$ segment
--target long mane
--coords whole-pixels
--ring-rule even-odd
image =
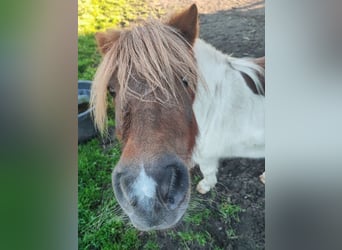
[[[197,79],[199,75],[196,63],[189,44],[183,38],[176,29],[157,20],[153,19],[149,19],[128,29],[121,31],[118,39],[104,56],[102,61],[97,70],[93,83],[90,104],[93,111],[93,117],[96,125],[100,132],[104,132],[107,127],[107,87],[109,82],[115,73],[115,84],[119,84],[119,92],[116,97],[125,102],[127,96],[130,95],[142,101],[145,101],[144,94],[131,88],[128,80],[136,78],[144,79],[143,86],[147,90],[153,93],[153,101],[168,105],[171,100],[177,100],[177,90],[182,81],[182,77],[186,77],[190,89],[195,90]]]

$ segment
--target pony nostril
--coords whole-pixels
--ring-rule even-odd
[[[168,203],[170,204],[174,204],[175,201],[174,198],[170,197],[168,199]]]
[[[159,199],[164,205],[170,209],[174,209],[178,207],[182,203],[186,196],[188,191],[189,183],[189,179],[187,171],[184,166],[179,164],[169,165],[163,170],[162,177],[159,178],[159,188],[158,186]]]
[[[136,197],[134,197],[134,198],[129,201],[131,202],[129,202],[132,207],[136,207],[138,203],[138,201]]]
[[[133,184],[135,179],[134,175],[132,175],[126,172],[122,172],[118,173],[118,172],[114,174],[114,190],[119,200],[124,201],[132,206],[136,206],[138,201],[136,197],[132,195],[132,182]]]

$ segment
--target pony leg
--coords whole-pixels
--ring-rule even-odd
[[[263,172],[263,174],[259,176],[260,181],[264,184],[265,184],[265,172]]]
[[[216,171],[217,173],[218,163],[216,159],[215,161],[209,162],[204,163],[204,162],[199,164],[201,172],[202,172],[204,178],[198,183],[197,188],[196,188],[199,193],[204,194],[208,192],[212,187],[214,187],[217,182]]]

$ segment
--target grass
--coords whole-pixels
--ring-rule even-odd
[[[151,11],[151,7],[149,6],[147,1],[135,0],[78,0],[78,30],[79,34],[85,34],[94,33],[99,30],[115,27],[117,28],[126,26],[138,18],[144,18],[150,15],[156,15],[160,13],[160,10],[154,10],[154,12]]]
[[[239,221],[239,213],[243,211],[242,210],[240,206],[228,203],[229,202],[225,202],[221,204],[220,209],[220,213],[224,219],[228,219],[232,218],[237,221]]]
[[[233,204],[232,204],[229,202],[222,202],[224,203],[220,204],[219,212],[222,218],[224,218],[229,226],[229,227],[226,231],[227,238],[232,240],[234,239],[238,239],[238,236],[237,236],[235,231],[231,226],[233,222],[240,222],[239,215],[243,210],[240,206]]]
[[[118,160],[120,156],[120,147],[117,145],[105,152],[98,140],[94,139],[86,144],[80,145],[78,149],[79,159],[79,200],[78,204],[79,216],[79,249],[135,249],[139,247],[138,232],[132,228],[127,228],[115,199],[113,199],[113,192],[111,186],[111,174],[113,166]]]
[[[182,232],[178,232],[177,235],[183,242],[184,246],[183,244],[184,247],[189,247],[190,244],[196,243],[200,246],[204,247],[207,243],[209,240],[210,242],[211,235],[207,232],[203,233],[199,232],[194,232],[190,230],[191,231]]]
[[[190,214],[186,214],[184,218],[184,221],[190,224],[198,226],[202,224],[202,223],[208,219],[211,214],[211,211],[209,209],[205,208],[204,210],[200,211],[197,212],[189,215]]]
[[[159,249],[159,245],[155,242],[151,240],[148,240],[146,244],[145,244],[143,249],[146,250],[155,250]]]
[[[101,141],[97,138],[78,146],[78,164],[79,172],[78,195],[79,226],[78,233],[79,249],[145,249],[149,250],[160,249],[160,239],[168,238],[176,245],[189,249],[192,245],[203,248],[221,249],[214,244],[213,235],[204,230],[209,218],[219,215],[226,219],[235,218],[239,212],[239,207],[224,202],[218,211],[213,211],[206,208],[198,209],[198,205],[205,201],[195,199],[190,206],[183,220],[181,229],[176,229],[161,233],[152,232],[142,234],[131,225],[115,199],[111,182],[111,173],[120,156],[121,152],[120,144],[109,148],[104,148]],[[79,9],[78,16],[79,25],[78,48],[78,79],[92,80],[100,62],[101,57],[96,48],[94,32],[113,27],[119,28],[127,26],[133,20],[139,17],[143,18],[151,14],[158,16],[165,11],[152,9],[146,1],[132,0],[78,0]],[[109,124],[114,125],[114,112],[111,108]],[[200,179],[200,176],[194,176],[193,185],[197,184]],[[235,231],[227,231],[227,235],[235,237]],[[214,190],[211,194],[211,200],[217,196]]]
[[[93,34],[88,34],[86,35],[82,35],[78,37],[78,78],[81,79],[88,80],[92,80],[94,76],[96,71],[96,67],[99,65],[100,61],[100,55],[97,50],[96,43],[95,39]]]

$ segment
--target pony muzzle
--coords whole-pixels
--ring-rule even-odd
[[[129,217],[134,226],[140,230],[144,231],[166,229],[172,227],[178,222],[185,212],[188,205],[190,194],[190,180],[188,170],[184,163],[175,156],[165,155],[158,160],[150,164],[143,163],[136,165],[118,164],[115,168],[113,174],[113,184],[115,195],[120,205]]]

